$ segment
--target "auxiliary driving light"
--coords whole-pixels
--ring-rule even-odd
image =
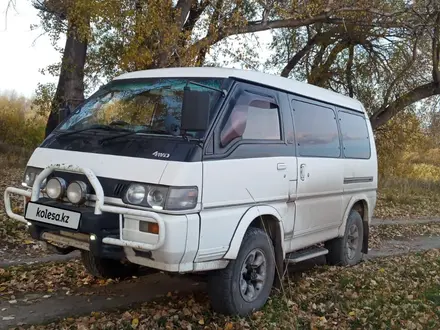
[[[90,241],[96,241],[97,238],[95,234],[91,234],[89,238],[90,238]]]
[[[70,183],[68,187],[67,188],[67,197],[69,201],[73,204],[82,204],[86,201],[87,195],[87,184],[81,181],[75,181],[71,183]]]
[[[63,178],[55,177],[50,179],[47,183],[46,188],[46,192],[48,196],[52,199],[59,199],[63,197],[65,193],[66,189],[66,182]]]

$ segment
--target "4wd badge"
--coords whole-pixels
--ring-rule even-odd
[[[156,157],[163,158],[169,158],[170,156],[171,155],[167,153],[163,153],[156,151],[152,154],[152,155]]]

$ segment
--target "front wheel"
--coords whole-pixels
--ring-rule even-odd
[[[231,261],[226,268],[215,272],[208,278],[208,291],[213,309],[217,312],[224,314],[231,315],[245,316],[263,307],[269,297],[274,280],[275,272],[275,257],[273,245],[269,237],[262,229],[251,227],[246,233],[243,239],[240,250],[236,259]]]
[[[82,262],[86,269],[88,273],[96,277],[105,279],[112,278],[124,278],[132,276],[136,274],[139,268],[138,264],[125,264],[117,260],[102,258],[95,256],[89,251],[81,251],[81,256]]]

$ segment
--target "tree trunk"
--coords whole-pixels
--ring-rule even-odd
[[[87,44],[87,40],[79,37],[75,24],[69,22],[66,38],[66,42],[62,59],[59,79],[56,92],[52,102],[51,111],[47,123],[45,133],[46,137],[56,128],[59,123],[59,109],[62,108],[67,107],[72,110],[84,100],[84,70],[86,58]]]

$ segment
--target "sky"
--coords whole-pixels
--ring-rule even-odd
[[[43,33],[42,27],[31,30],[31,25],[35,24],[40,25],[38,13],[33,7],[30,0],[13,0],[16,4],[15,8],[9,8],[6,16],[6,11],[9,0],[0,0],[0,93],[5,92],[14,91],[23,96],[31,98],[38,84],[50,82],[57,83],[57,77],[49,75],[42,75],[39,70],[57,62],[60,60],[60,54],[54,50],[48,35]],[[266,31],[258,34],[260,45],[266,45],[271,41],[270,32]],[[269,54],[262,50],[260,60],[263,61],[268,57],[263,54]],[[59,46],[64,46],[64,38],[59,41]],[[231,62],[227,67],[240,67]]]
[[[39,24],[39,19],[37,15],[37,11],[32,7],[30,0],[16,0],[16,10],[10,8],[5,18],[8,0],[0,0],[0,92],[10,91],[14,90],[20,95],[31,97],[35,90],[38,83],[57,82],[57,78],[49,75],[42,75],[38,70],[44,68],[48,65],[58,62],[60,58],[60,54],[54,50],[48,35],[41,35],[43,31],[41,28],[31,31],[30,24]]]

